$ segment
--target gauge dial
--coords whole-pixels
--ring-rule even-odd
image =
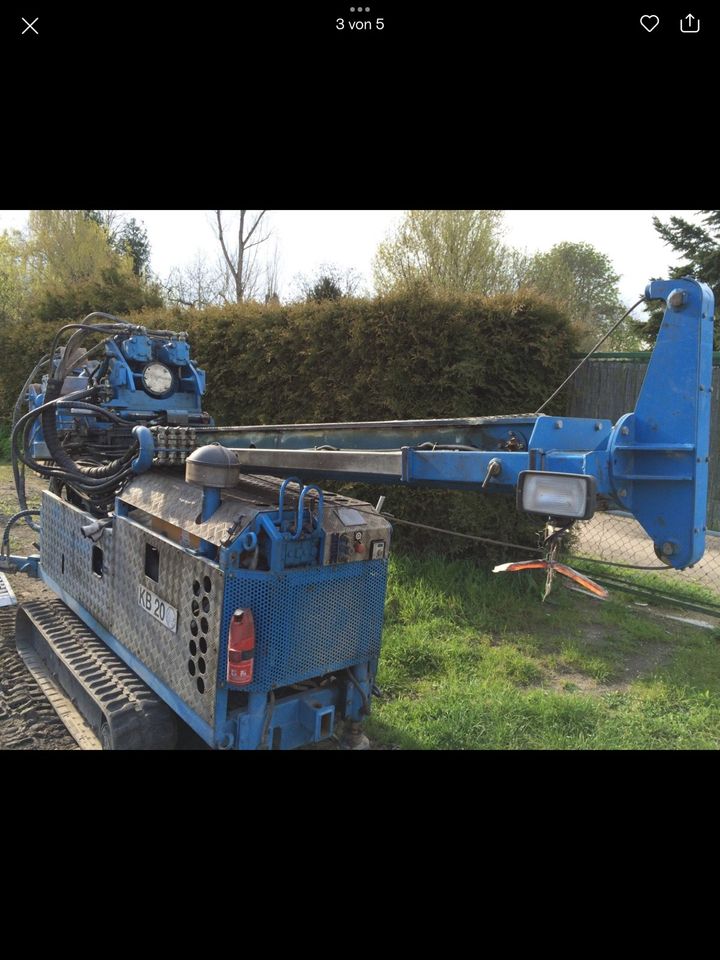
[[[158,362],[151,362],[144,368],[142,376],[143,384],[148,393],[156,397],[162,397],[172,392],[174,384],[174,377],[172,372],[165,364]]]

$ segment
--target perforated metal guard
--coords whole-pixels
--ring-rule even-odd
[[[225,607],[223,613],[221,663],[225,663],[227,637],[230,618],[234,609],[248,607],[253,611],[256,628],[256,644],[254,681],[245,690],[260,692],[331,672],[379,657],[387,573],[387,561],[368,561],[363,563],[328,566],[278,575],[245,572],[237,576],[225,575]]]

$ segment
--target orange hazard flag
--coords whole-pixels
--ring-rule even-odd
[[[526,570],[551,570],[568,578],[593,595],[605,600],[610,595],[605,588],[565,564],[538,559],[534,560],[518,562],[511,562],[499,565],[493,568],[493,573],[504,572],[520,572]]]

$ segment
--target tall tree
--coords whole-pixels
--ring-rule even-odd
[[[299,275],[295,278],[295,284],[301,298],[309,302],[321,302],[327,300],[338,300],[357,295],[362,279],[361,275],[353,268],[343,268],[334,264],[322,263],[311,276]]]
[[[95,223],[102,228],[106,235],[109,245],[116,250],[116,244],[125,221],[121,212],[117,210],[84,210],[82,212],[85,218]]]
[[[164,284],[165,298],[169,304],[195,308],[201,310],[208,306],[227,302],[224,295],[225,285],[225,272],[222,266],[210,266],[204,256],[198,252],[194,259],[183,268],[173,268]]]
[[[114,252],[107,240],[106,230],[94,216],[81,215],[78,211],[60,210],[36,210],[30,212],[28,224],[28,251],[36,267],[47,281],[67,283],[79,282],[91,276],[97,276],[110,266],[113,260]]]
[[[682,256],[685,262],[678,266],[669,268],[669,277],[673,279],[689,276],[707,283],[712,288],[715,298],[715,331],[714,338],[715,350],[720,349],[720,331],[718,321],[720,317],[720,210],[700,210],[702,224],[694,224],[673,215],[668,223],[661,222],[658,217],[652,217],[655,229],[665,243]],[[663,316],[663,307],[653,303],[646,308],[649,315],[647,320],[636,323],[637,332],[647,341],[654,344]]]
[[[136,276],[148,277],[150,273],[150,254],[151,250],[146,227],[134,218],[127,219],[120,211],[112,210],[82,210],[84,218],[97,224],[104,232],[109,246],[118,253],[127,254],[133,259],[133,271]]]
[[[150,266],[150,255],[151,249],[146,228],[134,218],[130,218],[125,222],[120,230],[116,244],[115,249],[130,256],[133,263],[133,273],[139,277],[149,276]]]
[[[19,320],[22,316],[22,310],[28,287],[28,279],[24,255],[24,240],[19,231],[3,231],[0,235],[0,323]]]
[[[118,252],[108,242],[106,230],[95,218],[87,216],[81,211],[45,211],[31,211],[24,254],[32,280],[27,306],[31,315],[49,319],[71,318],[98,309],[113,313],[125,313],[147,306],[156,306],[162,303],[156,285],[134,274],[132,257],[124,252]]]
[[[529,262],[523,281],[526,286],[530,286],[552,298],[566,311],[578,336],[581,348],[589,348],[625,311],[618,288],[619,276],[615,271],[611,260],[589,243],[562,242],[546,252],[537,254]],[[606,350],[636,349],[640,341],[630,325],[624,330],[622,324],[607,342]]]
[[[257,248],[269,239],[270,233],[265,227],[263,219],[268,211],[263,210],[256,214],[248,210],[240,210],[237,230],[235,234],[236,242],[230,239],[230,230],[223,222],[223,211],[215,210],[217,235],[234,295],[233,299],[239,303],[252,298],[257,294],[260,282],[260,267],[257,256]]]
[[[373,264],[376,287],[381,293],[398,286],[424,285],[433,291],[491,293],[512,289],[516,286],[515,259],[511,252],[502,242],[501,235],[503,213],[495,210],[409,210],[390,237],[379,246]]]
[[[280,256],[276,240],[272,255],[267,261],[265,265],[265,285],[264,302],[267,304],[279,304],[280,300],[278,291],[279,287],[280,263]]]

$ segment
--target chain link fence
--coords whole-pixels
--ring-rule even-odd
[[[714,595],[714,601],[720,608],[720,532],[707,531],[705,552],[701,560],[691,567],[681,571],[663,566],[654,553],[653,543],[641,526],[632,516],[614,512],[599,512],[589,521],[579,524],[572,553],[605,561],[648,567],[658,567],[651,572],[666,583],[669,590],[680,584],[694,583],[704,588]],[[632,572],[619,567],[612,574],[619,579],[632,579]]]

